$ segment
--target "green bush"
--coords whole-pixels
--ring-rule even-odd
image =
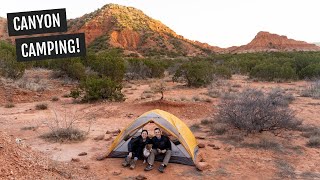
[[[99,37],[98,37],[91,42],[88,47],[88,49],[94,51],[94,52],[98,52],[102,50],[105,50],[109,48],[109,44],[108,42],[110,37],[107,35],[103,35]]]
[[[34,66],[39,67],[51,69],[56,70],[69,77],[76,80],[80,80],[85,77],[85,67],[82,63],[80,58],[62,58],[64,59],[59,59],[40,61],[38,63],[38,61],[34,63]]]
[[[107,76],[108,77],[112,80],[117,82],[121,82],[123,80],[125,72],[125,64],[123,58],[122,58],[117,50],[114,50],[110,51],[106,51],[96,54],[96,58],[90,59],[87,60],[88,66],[90,66],[93,70],[97,72],[103,76]]]
[[[182,78],[182,79],[187,81],[188,86],[197,87],[199,87],[210,84],[214,79],[214,77],[219,77],[230,78],[231,76],[231,71],[225,67],[221,66],[216,66],[211,63],[212,62],[206,61],[190,61],[192,62],[185,63],[181,65],[179,69],[178,68],[175,74],[174,73],[173,81],[177,81]]]
[[[231,78],[232,74],[231,75],[231,70],[224,66],[216,66],[214,69],[214,75],[218,77],[226,78],[227,79]]]
[[[68,64],[64,69],[64,70],[70,78],[78,80],[81,80],[85,75],[85,69],[84,65],[80,62],[75,62]]]
[[[300,71],[299,76],[302,79],[307,78],[311,79],[316,77],[320,77],[320,63],[318,64],[311,64],[307,66]]]
[[[142,59],[134,58],[127,60],[126,73],[126,78],[129,79],[144,79],[148,78],[148,74],[149,68],[147,67]]]
[[[184,64],[178,69],[174,75],[173,80],[173,81],[177,81],[180,77],[181,78],[187,81],[188,86],[199,87],[209,84],[213,79],[213,66],[210,62],[204,61],[201,61],[197,62],[189,62]]]
[[[122,87],[120,83],[115,81],[114,81],[108,77],[88,76],[80,83],[80,88],[82,89],[84,93],[83,100],[86,101],[95,101],[101,99],[105,99],[115,101],[120,101],[124,100],[124,96],[121,92]]]
[[[165,69],[164,64],[159,61],[147,59],[146,60],[145,58],[144,63],[149,69],[147,76],[150,78],[160,78],[164,76],[164,73]]]
[[[131,79],[138,79],[155,78],[159,78],[164,77],[165,67],[166,69],[167,65],[165,62],[157,60],[149,59],[143,59],[133,58],[127,60],[126,74],[126,78]]]
[[[15,49],[11,44],[1,41],[0,42],[0,76],[3,76],[8,78],[17,79],[23,76],[26,66],[26,64],[22,62],[17,62],[16,58]]]
[[[72,91],[71,89],[70,96],[75,99],[76,99],[80,97],[81,93],[82,92],[78,89],[73,89]]]
[[[288,64],[287,63],[281,66],[279,64],[273,63],[266,63],[268,62],[260,64],[259,64],[254,67],[250,72],[250,77],[252,78],[256,78],[262,80],[270,81],[277,80],[290,80],[295,79],[298,77],[297,76],[294,69]]]

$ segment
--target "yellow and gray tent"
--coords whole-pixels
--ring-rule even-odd
[[[128,150],[127,146],[131,138],[138,136],[142,130],[145,125],[149,123],[154,123],[169,134],[174,137],[174,141],[171,140],[172,150],[172,157],[170,158],[170,162],[191,165],[195,164],[196,157],[198,150],[197,142],[195,137],[191,131],[185,123],[175,116],[163,110],[156,109],[147,112],[143,114],[122,130],[120,134],[116,138],[112,144],[109,150],[108,157],[124,157],[128,154]],[[164,157],[160,157],[156,160],[160,161]]]

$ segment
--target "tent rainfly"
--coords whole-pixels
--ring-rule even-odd
[[[169,134],[174,137],[175,140],[171,140],[172,150],[172,156],[169,162],[190,165],[195,165],[196,157],[198,150],[197,142],[195,137],[191,131],[185,123],[175,116],[163,110],[156,109],[147,112],[143,114],[121,131],[112,144],[108,152],[108,157],[119,157],[123,158],[128,154],[128,150],[127,146],[130,140],[135,137],[139,136],[142,129],[145,125],[151,122],[155,123],[159,127]],[[163,157],[159,156],[156,160],[161,161]]]

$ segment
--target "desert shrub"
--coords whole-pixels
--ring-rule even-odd
[[[174,75],[173,80],[173,81],[177,81],[180,77],[181,78],[187,81],[188,86],[199,87],[209,84],[213,79],[214,78],[213,71],[213,66],[210,62],[202,61],[200,62],[192,62],[186,63],[180,66],[180,67],[176,72]]]
[[[78,89],[74,89],[70,91],[70,97],[74,98],[75,99],[79,98],[81,94],[81,91]]]
[[[0,41],[0,76],[6,77],[9,78],[16,79],[20,78],[24,74],[26,66],[25,63],[19,62],[17,62],[16,57],[15,50],[14,46],[10,44],[3,41]]]
[[[88,49],[94,51],[94,52],[98,52],[102,50],[108,49],[109,47],[108,41],[110,37],[107,35],[103,35],[99,37],[98,37],[91,42],[88,47]]]
[[[308,78],[309,79],[320,77],[320,63],[318,64],[310,64],[304,68],[299,72],[299,77],[302,79]]]
[[[209,124],[209,125],[211,132],[211,134],[218,135],[222,135],[226,133],[227,132],[227,128],[225,124],[221,123],[213,123]]]
[[[125,72],[125,64],[123,59],[120,55],[118,51],[114,50],[110,51],[107,51],[96,54],[96,58],[89,59],[87,60],[88,65],[93,69],[91,70],[98,72],[101,76],[105,76],[112,80],[113,81],[120,82],[123,80]]]
[[[114,81],[108,77],[88,76],[86,79],[82,80],[80,84],[80,88],[84,94],[83,96],[83,100],[86,101],[95,101],[101,99],[105,99],[113,101],[120,101],[124,100],[124,96],[121,92],[122,87],[120,83]]]
[[[296,179],[296,177],[295,168],[290,164],[286,161],[285,160],[277,159],[275,162],[276,166],[278,170],[277,175],[282,179]]]
[[[257,78],[261,80],[271,81],[276,80],[287,80],[296,79],[297,77],[295,70],[289,65],[291,64],[285,64],[281,66],[278,65],[280,64],[266,62],[256,65],[250,72],[250,77],[253,78]]]
[[[295,100],[295,97],[291,94],[287,94],[283,89],[279,88],[275,88],[271,90],[268,94],[269,98],[273,101],[272,103],[276,105],[283,106],[288,106],[291,102]]]
[[[227,79],[231,78],[232,74],[231,75],[231,70],[224,66],[215,66],[214,71],[214,75],[217,77],[225,78]]]
[[[192,100],[196,102],[201,101],[201,98],[198,96],[194,96],[193,95]]]
[[[45,103],[39,103],[41,104],[37,104],[35,108],[38,110],[44,110],[48,109],[48,105]]]
[[[22,127],[21,130],[25,131],[30,130],[34,131],[39,128],[37,127],[39,126],[24,126],[26,127]]]
[[[304,131],[306,131],[301,134],[303,137],[310,138],[312,136],[319,136],[320,138],[320,128],[312,127],[310,128],[304,129]]]
[[[197,87],[199,87],[210,84],[214,79],[215,77],[230,78],[231,76],[231,71],[227,68],[223,66],[216,66],[212,63],[208,61],[202,61],[192,60],[192,61],[182,64],[176,71],[173,77],[173,81],[179,81],[181,80],[186,81],[188,86]]]
[[[151,86],[151,90],[155,93],[160,93],[161,95],[161,99],[160,97],[161,101],[164,97],[164,93],[167,89],[167,87],[164,81],[160,81],[162,82],[155,84]]]
[[[311,85],[302,91],[301,96],[307,97],[311,97],[317,99],[319,99],[320,97],[320,80],[317,81],[313,82],[312,81]]]
[[[80,80],[85,77],[85,69],[84,65],[80,62],[76,62],[68,64],[66,68],[64,69],[68,76],[73,79]]]
[[[246,74],[252,70],[259,62],[257,59],[249,59],[237,60],[236,58],[232,58],[228,64],[228,65],[233,72],[238,73]]]
[[[133,58],[127,60],[126,79],[137,79],[156,78],[160,78],[164,76],[165,67],[166,67],[165,63],[158,60],[148,59],[143,59]]]
[[[38,92],[43,91],[49,88],[50,88],[50,86],[48,82],[48,80],[44,79],[40,79],[39,77],[31,78],[23,75],[21,78],[16,81],[16,84],[21,88],[27,89],[32,91],[36,91]]]
[[[319,148],[320,146],[320,136],[311,136],[307,143],[307,146],[312,147],[314,147]]]
[[[203,121],[202,119],[200,123],[203,125],[207,125],[211,123],[211,121],[207,119],[203,119]]]
[[[67,94],[62,95],[62,97],[67,98],[71,97],[69,92],[68,94],[67,92]]]
[[[60,129],[56,129],[51,132],[46,133],[40,136],[40,137],[49,141],[80,141],[84,140],[86,136],[84,132],[78,129],[72,128],[58,128]]]
[[[320,147],[320,128],[318,127],[306,127],[306,128],[302,130],[304,131],[301,135],[304,137],[309,138],[307,144],[305,144],[309,147],[316,147],[316,148]]]
[[[12,103],[10,102],[5,104],[5,108],[12,108],[16,106]]]
[[[221,64],[227,67],[232,71],[232,73],[250,74],[252,78],[271,81],[274,80],[276,81],[281,80],[294,80],[297,78],[301,79],[308,78],[312,78],[316,77],[319,71],[317,70],[320,63],[320,52],[262,52],[260,53],[253,53],[231,54],[216,54],[212,55],[208,58],[216,64]]]
[[[56,96],[52,97],[51,101],[58,101],[60,99]]]
[[[215,89],[208,89],[208,91],[207,95],[213,98],[216,98],[220,96],[221,94],[221,92],[219,90]]]
[[[65,76],[65,73],[59,70],[53,70],[51,74],[50,73],[50,78],[55,79],[61,78]]]
[[[189,127],[192,132],[195,132],[199,130],[200,128],[200,124],[198,123],[196,123],[194,124]]]
[[[181,96],[180,99],[180,101],[188,101],[187,97],[183,96]]]
[[[149,68],[148,75],[149,78],[159,78],[164,77],[165,66],[164,62],[159,61],[150,59],[145,59],[144,62],[145,65]]]
[[[79,80],[85,77],[85,67],[82,63],[80,58],[62,58],[64,59],[54,60],[50,60],[38,61],[34,63],[34,67],[38,67],[52,69],[55,71],[51,74],[52,79],[53,78],[59,78],[67,76],[75,80]]]
[[[248,147],[256,149],[275,150],[273,151],[282,151],[282,146],[278,143],[272,140],[263,138],[261,139],[260,139],[258,143],[243,143],[242,146],[244,147]]]
[[[90,131],[91,126],[95,118],[93,114],[94,113],[87,113],[83,115],[77,112],[78,111],[72,112],[70,112],[66,110],[65,109],[64,114],[59,114],[55,112],[57,111],[53,111],[55,115],[53,119],[46,120],[45,124],[50,130],[50,131],[43,134],[39,137],[48,141],[59,142],[73,142],[82,141],[86,139],[86,137]],[[83,121],[88,124],[88,128],[86,132],[80,129],[77,125],[80,121]]]
[[[273,96],[269,94],[266,94],[259,90],[251,89],[247,89],[242,92],[225,98],[225,96],[222,101],[216,118],[218,121],[226,123],[231,125],[238,129],[246,131],[248,133],[267,131],[275,130],[280,128],[287,129],[295,129],[302,123],[296,119],[294,112],[287,107],[275,102],[278,102],[277,98],[280,98],[277,96]]]
[[[148,73],[149,69],[144,63],[142,59],[134,58],[132,59],[128,59],[127,62],[128,65],[126,67],[126,78],[129,79],[146,79],[148,77]]]

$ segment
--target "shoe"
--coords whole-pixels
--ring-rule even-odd
[[[129,165],[129,161],[128,163],[127,158],[125,158],[124,162],[122,164],[123,167],[127,167]]]
[[[126,167],[130,164],[128,162],[124,161],[122,164],[123,167]]]
[[[153,169],[153,166],[149,164],[148,164],[146,168],[143,170],[148,171],[149,171]]]
[[[165,168],[165,166],[164,165],[160,165],[158,169],[161,173],[163,173]]]
[[[130,169],[134,169],[136,166],[136,161],[134,160],[133,159],[130,163]]]

